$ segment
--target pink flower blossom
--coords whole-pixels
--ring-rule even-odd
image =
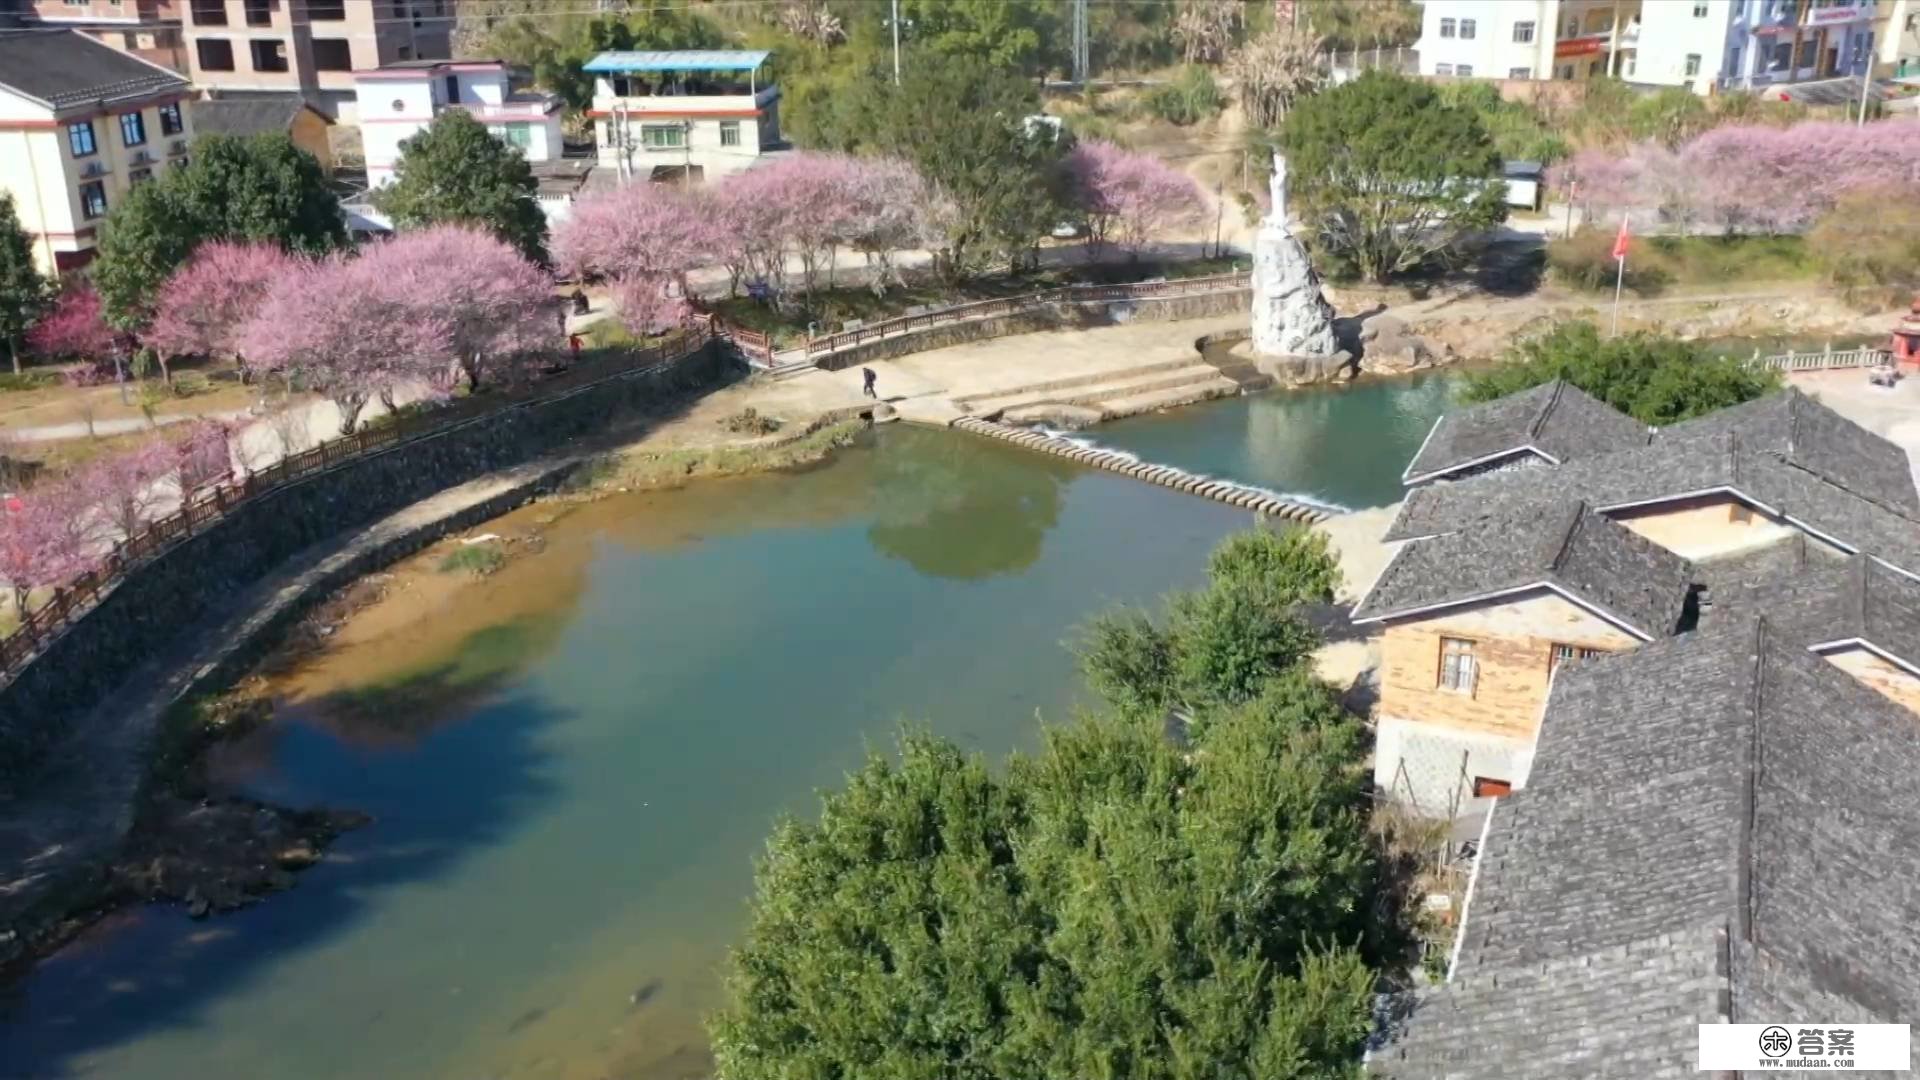
[[[1088,218],[1090,243],[1096,246],[1111,241],[1137,256],[1153,237],[1168,229],[1197,222],[1205,208],[1205,198],[1192,178],[1149,155],[1132,152],[1101,140],[1078,143],[1066,161],[1079,205]]]
[[[141,336],[142,342],[164,357],[197,355],[218,356],[233,360],[245,374],[247,367],[239,347],[240,332],[282,276],[297,266],[294,258],[272,244],[213,241],[201,245],[159,290],[151,322]]]

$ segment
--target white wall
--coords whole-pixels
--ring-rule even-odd
[[[1637,60],[1631,82],[1684,87],[1705,95],[1721,73],[1731,41],[1730,29],[1732,0],[1649,0],[1642,7]],[[1698,72],[1687,75],[1688,57],[1698,57]]]
[[[1471,77],[1506,79],[1514,76],[1517,69],[1524,69],[1531,78],[1547,78],[1551,64],[1558,0],[1429,0],[1423,6],[1422,34],[1418,47],[1421,74],[1459,74],[1463,64],[1469,67]],[[1516,24],[1533,23],[1531,42],[1515,42]]]

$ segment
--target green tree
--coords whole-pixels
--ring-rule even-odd
[[[1349,1077],[1368,1026],[1373,976],[1360,951],[1378,871],[1365,834],[1364,734],[1328,688],[1296,665],[1267,671],[1259,693],[1240,703],[1209,707],[1173,739],[1161,717],[1112,712],[1049,730],[1040,753],[1014,757],[1001,775],[950,743],[921,733],[905,736],[897,763],[876,754],[825,801],[819,822],[780,824],[759,867],[748,936],[734,957],[729,1004],[712,1023],[720,1074],[738,1080],[793,1077],[962,1078],[1117,1076],[1145,1079]],[[1232,558],[1244,581],[1284,592],[1317,591],[1316,580],[1292,581],[1272,558]]]
[[[403,142],[392,185],[376,190],[374,204],[401,229],[445,223],[465,223],[483,227],[536,262],[545,263],[546,220],[536,198],[537,183],[523,154],[503,141],[492,137],[481,123],[463,110],[447,110],[438,115],[425,130]]]
[[[920,52],[898,88],[878,78],[863,80],[840,106],[831,130],[841,138],[827,148],[864,151],[900,157],[912,162],[950,201],[945,249],[938,253],[942,271],[953,277],[969,273],[989,256],[1003,258],[1017,269],[1031,262],[1039,240],[1067,214],[1068,194],[1063,158],[1071,146],[1071,137],[1025,119],[1041,112],[1037,92],[1031,81],[977,59],[951,58]]]
[[[1372,70],[1359,78],[1302,100],[1294,108],[1281,132],[1295,191],[1323,249],[1348,268],[1374,281],[1383,281],[1450,249],[1461,237],[1503,222],[1506,210],[1499,152],[1472,110],[1447,104],[1433,88],[1417,80]]]
[[[532,72],[535,82],[560,96],[568,108],[577,112],[588,107],[592,99],[595,75],[582,68],[598,52],[612,50],[676,50],[724,48],[727,43],[718,28],[699,15],[673,8],[634,8],[617,14],[556,16],[549,12],[547,0],[541,0],[527,13],[514,13],[487,29],[470,34],[480,43],[474,52],[507,61]]]
[[[1028,76],[1040,74],[1043,66],[1042,37],[1053,32],[1054,13],[1043,0],[904,0],[900,6],[902,20],[908,23],[914,45],[944,57],[978,61],[992,68]]]
[[[0,343],[5,345],[15,374],[21,371],[22,338],[44,309],[50,292],[48,283],[34,264],[31,243],[17,215],[12,194],[0,191]]]
[[[205,240],[224,239],[272,243],[294,252],[317,253],[345,244],[348,235],[338,201],[317,161],[282,134],[264,134],[244,138],[209,134],[194,141],[190,163],[131,189],[105,220],[92,277],[112,322],[125,330],[140,326],[158,286]]]
[[[1616,408],[1651,425],[1664,426],[1765,395],[1781,387],[1779,374],[1754,367],[1739,358],[1709,355],[1698,345],[1678,339],[1643,333],[1607,339],[1589,322],[1560,323],[1544,334],[1520,342],[1509,352],[1508,363],[1469,376],[1461,397],[1468,402],[1487,401],[1556,379],[1563,379]]]

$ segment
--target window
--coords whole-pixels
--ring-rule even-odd
[[[403,61],[412,59],[412,50],[410,46],[403,45],[398,47],[398,58]]]
[[[1513,42],[1518,43],[1532,43],[1535,39],[1536,22],[1531,21],[1516,22],[1513,27]]]
[[[740,125],[738,120],[726,120],[719,123],[720,144],[724,147],[736,147],[740,145]]]
[[[157,111],[159,118],[163,137],[181,134],[184,129],[184,124],[179,103],[175,102],[160,106]]]
[[[1508,78],[1516,80],[1527,80],[1532,78],[1532,72],[1530,67],[1518,67],[1509,69]]]
[[[352,70],[350,42],[343,38],[312,38],[311,45],[315,68],[319,71],[343,72]]]
[[[1463,77],[1470,77],[1473,73],[1473,69],[1472,65],[1464,64],[1456,65],[1456,75]]]
[[[1624,53],[1622,64],[1622,77],[1626,79],[1633,79],[1637,69],[1637,54],[1633,52]]]
[[[1571,38],[1579,36],[1580,30],[1579,19],[1577,15],[1569,15],[1565,21],[1563,34],[1561,36],[1565,38]]]
[[[143,116],[138,112],[120,114],[119,121],[124,146],[131,148],[142,145],[146,140]]]
[[[1475,38],[1476,34],[1476,20],[1472,19],[1461,19],[1459,26],[1459,37],[1463,40],[1471,40]]]
[[[1561,643],[1554,643],[1550,650],[1549,672],[1555,672],[1563,664],[1585,659],[1605,654],[1606,650]]]
[[[1791,65],[1792,51],[1792,42],[1782,42],[1775,46],[1768,69],[1776,71],[1787,69]]]
[[[259,72],[285,72],[289,70],[284,41],[275,39],[257,39],[250,42],[250,47],[253,70]]]
[[[1442,38],[1455,38],[1457,35],[1457,24],[1455,19],[1451,18],[1442,18],[1439,23],[1439,36]]]
[[[199,67],[206,71],[230,72],[235,70],[234,53],[231,41],[223,39],[201,39],[195,43]]]
[[[1570,64],[1565,65],[1561,65],[1558,71],[1558,77],[1563,80],[1571,80],[1574,76],[1574,67]]]
[[[1743,74],[1741,69],[1742,51],[1741,47],[1734,47],[1729,50],[1727,61],[1727,71],[1729,75],[1736,76]]]
[[[1451,76],[1453,73],[1453,65],[1445,63],[1436,64],[1435,70],[1435,74],[1441,76]]]
[[[308,16],[311,21],[340,21],[345,19],[345,0],[309,0],[308,7]]]
[[[129,185],[136,185],[151,179],[153,171],[149,168],[137,168],[129,171],[128,175]]]
[[[1596,60],[1589,63],[1588,73],[1590,77],[1599,77],[1602,73],[1604,69],[1604,61]]]
[[[1697,19],[1703,19],[1708,17],[1709,5],[1703,0],[1698,0],[1694,4],[1692,10],[1693,17]]]
[[[90,121],[79,121],[68,125],[67,129],[70,151],[75,158],[91,155],[97,151],[93,127]]]
[[[93,181],[81,185],[79,191],[84,218],[92,219],[104,217],[107,211],[106,189],[103,181]]]
[[[679,149],[685,145],[685,127],[680,124],[647,124],[642,126],[642,145],[648,149]]]
[[[1589,33],[1604,33],[1610,31],[1613,26],[1613,13],[1609,10],[1596,10],[1589,13],[1588,22]]]
[[[1442,637],[1440,643],[1441,653],[1440,660],[1439,687],[1453,692],[1471,695],[1474,691],[1477,672],[1473,642],[1465,639]]]
[[[1473,777],[1472,794],[1474,798],[1503,797],[1511,794],[1512,788],[1510,781],[1495,778]]]
[[[272,21],[272,0],[244,0],[245,21],[248,26],[270,26]]]
[[[1688,77],[1698,76],[1700,73],[1702,58],[1700,54],[1687,54],[1685,58],[1684,75]]]
[[[197,26],[224,26],[228,24],[224,0],[191,0],[191,22]]]
[[[490,128],[490,133],[504,142],[525,151],[529,149],[532,141],[531,136],[532,125],[528,123],[511,123]]]

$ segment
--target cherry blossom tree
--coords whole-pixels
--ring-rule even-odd
[[[612,294],[618,317],[623,326],[636,335],[653,335],[667,332],[683,324],[692,313],[692,308],[683,296],[672,295],[672,284],[664,277],[627,277],[614,282]]]
[[[233,473],[233,445],[236,433],[235,425],[212,418],[201,418],[184,424],[188,431],[175,443],[179,466],[179,481],[183,501],[196,490],[226,479]]]
[[[669,278],[684,286],[686,273],[711,261],[713,223],[709,215],[701,213],[698,199],[675,186],[646,183],[633,183],[577,202],[566,220],[556,228],[552,244],[556,265],[562,273],[578,276]]]
[[[901,283],[893,259],[896,252],[931,246],[940,238],[936,223],[941,198],[911,164],[897,159],[855,159],[847,176],[848,217],[844,224],[846,243],[864,254],[873,270],[871,286],[876,295],[883,295],[888,285]]]
[[[417,314],[409,317],[444,322],[449,335],[451,351],[471,390],[478,390],[484,379],[510,379],[524,369],[521,360],[556,345],[558,301],[553,297],[550,278],[511,246],[489,233],[469,226],[449,224],[404,233],[368,249],[360,256],[366,271],[385,283],[391,302]]]
[[[164,370],[169,358],[190,355],[219,356],[234,362],[244,382],[252,375],[239,346],[240,333],[279,280],[295,266],[296,259],[274,244],[219,241],[203,243],[158,291],[151,321],[140,336],[143,343],[154,350]]]
[[[102,551],[86,534],[83,523],[87,513],[71,486],[61,481],[46,481],[0,504],[0,577],[10,586],[18,615],[25,616],[31,590],[61,586],[98,564]]]
[[[105,321],[101,297],[88,283],[71,284],[59,294],[54,304],[27,334],[27,346],[38,355],[51,359],[77,359],[97,362],[116,358],[124,346],[124,338]]]
[[[102,539],[126,538],[137,532],[174,494],[166,482],[180,467],[180,452],[164,438],[154,438],[127,450],[98,457],[75,470],[68,480],[78,504],[92,512],[86,515],[115,534]]]
[[[339,409],[341,434],[351,434],[364,407],[374,396],[403,385],[443,386],[454,361],[454,330],[444,313],[424,310],[400,297],[401,289],[381,277],[380,259],[334,255],[285,275],[239,336],[242,350],[259,369],[299,381],[325,394]]]
[[[1079,143],[1068,156],[1067,165],[1078,203],[1089,221],[1089,243],[1096,247],[1112,241],[1136,257],[1155,235],[1169,228],[1197,222],[1205,208],[1205,199],[1193,179],[1149,155],[1132,152],[1100,140]]]

